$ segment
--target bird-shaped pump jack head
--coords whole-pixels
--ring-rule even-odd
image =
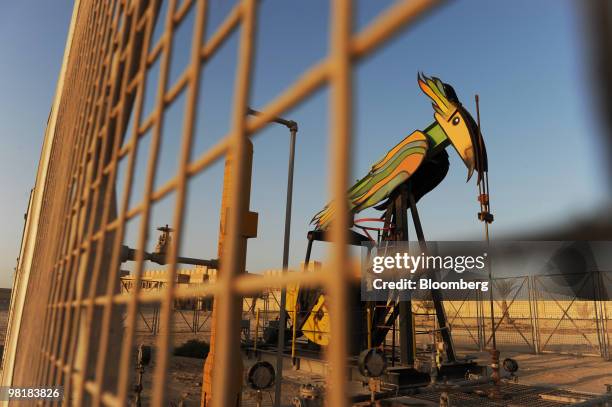
[[[353,215],[373,206],[382,210],[386,205],[380,206],[381,202],[388,200],[399,187],[410,180],[412,186],[426,193],[439,184],[446,174],[448,167],[448,159],[438,155],[451,143],[468,169],[468,181],[476,169],[479,185],[487,168],[487,159],[485,146],[477,124],[467,110],[462,106],[453,88],[436,77],[429,78],[420,73],[418,80],[420,88],[433,102],[435,122],[422,131],[417,129],[401,141],[371,167],[369,173],[354,184],[347,192],[348,208]],[[317,230],[326,230],[335,216],[333,204],[328,204],[314,216],[312,222]]]
[[[423,92],[433,101],[434,117],[443,130],[468,169],[467,181],[469,181],[474,171],[478,172],[478,182],[482,181],[482,173],[487,171],[487,157],[484,142],[478,127],[472,116],[461,104],[453,87],[435,77],[430,78],[422,74],[418,74],[418,83]]]

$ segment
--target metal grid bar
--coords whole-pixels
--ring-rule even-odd
[[[76,23],[62,97],[56,106],[58,118],[55,128],[59,136],[54,140],[39,227],[25,304],[23,334],[11,332],[18,339],[15,375],[2,381],[25,380],[31,383],[63,384],[74,405],[124,406],[128,398],[132,352],[139,306],[148,303],[161,303],[161,331],[158,337],[153,405],[167,405],[167,376],[171,338],[172,305],[175,299],[216,296],[218,312],[226,317],[217,320],[218,340],[213,388],[215,406],[232,405],[234,396],[226,384],[236,363],[242,296],[293,283],[305,286],[321,286],[332,293],[329,306],[333,334],[326,357],[331,365],[329,405],[346,404],[346,281],[356,277],[346,249],[347,207],[337,204],[337,217],[333,226],[329,265],[315,272],[256,277],[244,275],[237,255],[241,250],[241,225],[249,204],[239,197],[247,178],[244,162],[248,138],[321,87],[330,86],[330,192],[334,203],[343,203],[351,165],[352,71],[357,61],[375,51],[401,29],[440,2],[431,0],[397,2],[360,33],[352,33],[352,1],[346,0],[331,1],[330,55],[310,68],[255,117],[245,115],[249,101],[258,1],[240,0],[209,39],[204,40],[208,1],[169,1],[166,16],[160,16],[161,0],[98,2],[82,0],[75,3]],[[228,231],[218,281],[190,288],[177,287],[173,284],[185,217],[184,208],[189,179],[225,156],[233,157],[230,175],[232,197]],[[239,57],[230,132],[198,157],[190,160],[194,134],[201,70],[234,31],[240,29]],[[155,203],[173,194],[175,200],[173,221],[177,234],[169,256],[168,283],[159,291],[141,291],[144,262],[143,253],[149,238],[151,210]],[[158,189],[154,189],[165,111],[181,94],[187,94],[177,173]],[[170,88],[168,79],[175,29],[191,11],[195,16],[190,63]],[[140,221],[132,291],[119,291],[119,258],[126,227],[129,221]],[[137,153],[144,137],[150,133],[151,142],[142,201],[131,205]],[[161,64],[154,109],[146,118],[143,114],[148,74],[155,62]],[[117,308],[126,306],[125,329],[119,344],[112,335]],[[40,337],[23,341],[37,312],[43,312],[44,320],[38,330]],[[121,160],[127,160],[124,191],[116,191],[118,166]],[[107,356],[116,346],[120,346],[117,366],[110,366]],[[156,44],[151,44],[155,24],[163,24],[163,31]],[[26,372],[26,354],[35,355],[33,373]],[[125,140],[130,114],[134,117],[129,140]],[[33,298],[37,289],[46,294],[41,302]]]
[[[69,298],[73,296],[74,282],[76,274],[69,271],[78,266],[79,256],[72,256],[61,264],[57,265],[55,271],[61,271],[60,277],[60,281],[53,281],[56,285],[56,294]],[[66,340],[70,335],[60,335],[61,325],[70,326],[69,324],[71,313],[64,313],[58,317],[57,313],[51,317],[51,335],[49,335],[50,342],[47,351],[55,353],[58,346],[65,350]],[[83,223],[78,221],[88,206],[91,194],[85,193],[85,199],[79,199],[72,212],[74,218],[70,225],[72,228],[80,226],[81,230],[68,229],[65,235],[67,240],[65,243],[70,247],[77,238],[76,234],[82,234]],[[85,182],[87,162],[86,154],[79,154],[74,157],[82,157],[77,173],[74,179],[80,179],[80,183],[77,188],[83,189],[87,188]],[[92,142],[91,137],[96,144],[99,140],[94,133],[85,128],[84,129],[81,149],[86,149],[88,144]],[[54,365],[51,369],[44,372],[42,377],[46,382],[52,379],[58,372]],[[88,27],[94,27],[101,23],[95,19],[95,12],[90,13],[90,19],[87,24]],[[79,118],[81,128],[87,126],[92,122],[83,120],[84,115]],[[101,94],[101,89],[94,87],[92,94]],[[92,48],[91,57],[95,57],[93,51],[97,47],[91,44],[85,44]],[[65,284],[70,284],[71,291],[62,289]],[[98,99],[94,96],[90,96],[88,100]],[[61,345],[56,341],[60,338],[63,340]],[[84,91],[79,89],[75,91],[79,94]],[[89,226],[90,231],[93,227],[93,221]],[[79,295],[83,290],[78,290]],[[104,65],[100,64],[104,70]],[[92,77],[95,73],[91,73]]]

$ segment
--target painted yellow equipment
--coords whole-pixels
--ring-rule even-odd
[[[301,330],[304,336],[310,341],[322,346],[326,346],[329,344],[330,332],[330,323],[328,311],[325,302],[325,295],[320,295],[315,305],[302,326]],[[301,310],[297,309],[297,303],[299,291],[299,284],[287,285],[287,301],[286,310],[294,322],[296,320],[295,316],[299,314]]]

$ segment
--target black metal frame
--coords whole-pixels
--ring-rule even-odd
[[[410,211],[420,248],[426,252],[427,247],[414,195],[411,190],[410,182],[398,188],[394,198],[389,200],[389,203],[382,218],[384,222],[383,232],[379,237],[381,241],[409,241],[408,226],[408,209]],[[399,306],[387,304],[374,304],[376,311],[373,317],[374,321],[380,320],[384,324],[372,323],[372,346],[382,342],[399,314],[400,346],[400,362],[405,365],[413,365],[415,360],[414,347],[414,331],[411,301],[399,301]],[[448,326],[442,296],[439,290],[431,290],[434,305],[440,333],[446,349],[447,363],[456,363],[456,356],[450,330]],[[306,269],[310,261],[313,241],[330,241],[325,231],[315,230],[307,232],[308,242],[304,264]],[[361,246],[372,241],[367,237],[349,229],[347,243],[351,245]],[[300,320],[296,321],[298,329],[303,325],[311,310],[301,313],[304,315]],[[318,297],[319,290],[314,294]],[[381,332],[376,332],[377,328]]]

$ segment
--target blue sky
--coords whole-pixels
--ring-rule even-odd
[[[355,73],[355,138],[353,178],[362,177],[372,163],[413,130],[425,128],[433,119],[431,105],[415,84],[418,70],[452,83],[465,106],[474,113],[474,93],[480,93],[483,132],[489,152],[492,205],[496,220],[492,227],[493,236],[515,234],[568,221],[600,204],[605,198],[602,158],[598,152],[597,127],[589,93],[590,87],[581,27],[574,2],[553,0],[503,2],[482,0],[459,0],[442,7],[359,65]],[[0,286],[10,286],[29,190],[33,184],[42,138],[61,61],[72,3],[26,1],[0,4],[0,92],[1,182],[8,192],[0,203],[5,228],[0,238]],[[263,0],[261,4],[251,107],[259,108],[268,103],[310,66],[327,54],[329,8],[326,1]],[[328,187],[328,93],[323,89],[284,116],[299,122],[296,162],[290,265],[298,265],[303,258],[309,219],[326,203]],[[259,236],[249,242],[247,268],[252,271],[281,267],[288,142],[287,129],[272,124],[255,136],[251,210],[259,212]],[[434,240],[482,239],[482,225],[475,220],[477,209],[475,181],[465,184],[466,168],[451,150],[451,170],[443,183],[420,202],[420,211],[427,238]],[[229,130],[238,34],[234,35],[204,68],[193,158],[209,148]],[[190,181],[187,206],[186,241],[181,253],[192,257],[215,258],[223,165],[222,161]],[[180,97],[166,113],[157,187],[170,178],[176,168],[184,98]],[[191,14],[177,30],[170,76],[172,83],[180,75],[188,60],[193,20]],[[360,30],[392,1],[364,0],[357,2],[355,30]],[[144,136],[137,162],[135,190],[130,204],[139,203],[150,135]],[[152,225],[171,223],[172,195],[153,206]],[[213,31],[233,4],[227,0],[211,0],[209,33]],[[129,223],[126,244],[135,245],[138,219]],[[159,68],[155,63],[147,76],[148,87],[154,90]],[[324,258],[323,246],[319,244],[312,257]],[[144,109],[149,112],[154,95],[150,91]]]

